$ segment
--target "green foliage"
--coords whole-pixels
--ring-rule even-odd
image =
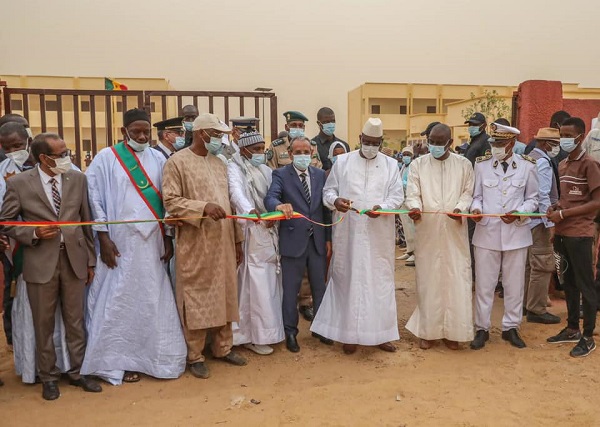
[[[474,102],[465,109],[461,111],[462,117],[466,120],[475,113],[478,112],[482,113],[487,119],[488,123],[500,118],[505,118],[510,119],[511,113],[511,107],[506,103],[504,99],[499,96],[496,90],[489,91],[485,89],[483,98],[475,99],[476,97],[474,93],[470,93],[471,100]]]

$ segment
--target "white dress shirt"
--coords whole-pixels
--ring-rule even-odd
[[[50,204],[56,215],[58,215],[54,202],[52,192],[52,185],[49,181],[54,178],[56,181],[57,188],[62,202],[62,175],[58,174],[52,177],[47,174],[38,166],[38,168],[43,189]],[[61,242],[65,241],[61,232]],[[38,238],[34,230],[34,238]]]

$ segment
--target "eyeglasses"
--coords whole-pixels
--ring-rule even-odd
[[[54,159],[58,158],[62,158],[71,157],[72,152],[70,151],[72,150],[67,150],[59,154],[50,153],[52,154],[47,154],[47,156]]]

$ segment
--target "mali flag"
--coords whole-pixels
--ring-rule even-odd
[[[128,90],[127,86],[114,80],[109,78],[105,78],[105,90],[117,90],[115,91],[122,90]]]

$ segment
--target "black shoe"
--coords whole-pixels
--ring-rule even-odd
[[[527,315],[527,321],[531,323],[552,324],[557,324],[561,321],[560,317],[554,315],[547,312],[540,315],[535,314],[530,311]]]
[[[314,317],[314,311],[312,306],[300,306],[299,309],[300,312],[304,318],[306,320],[310,322],[313,321]]]
[[[474,340],[470,343],[470,348],[474,350],[478,350],[484,347],[486,342],[489,340],[489,332],[484,330],[478,330],[475,335],[475,336]]]
[[[575,357],[584,357],[588,355],[595,350],[596,346],[593,337],[582,337],[576,346],[570,351],[570,356]]]
[[[70,385],[81,387],[84,391],[97,393],[102,391],[101,385],[97,382],[85,376],[81,376],[78,380],[70,380]]]
[[[45,400],[55,400],[59,398],[60,397],[60,393],[57,381],[50,381],[46,382],[42,382],[42,386],[43,389],[42,396]]]
[[[318,334],[314,332],[312,332],[312,336],[319,339],[323,344],[329,345],[333,345],[333,340],[329,339]]]
[[[195,378],[208,379],[210,376],[210,372],[208,368],[204,363],[205,362],[197,362],[190,365],[189,369],[193,376],[197,377]]]
[[[560,331],[557,335],[550,337],[547,340],[548,343],[564,343],[579,342],[581,338],[581,332],[578,330],[572,330],[568,328],[564,328],[564,329]]]
[[[516,328],[512,328],[507,331],[503,331],[502,334],[502,339],[509,342],[509,343],[515,347],[520,348],[524,348],[527,346],[526,345],[519,335],[519,334]]]
[[[286,338],[286,346],[289,351],[295,353],[300,351],[300,348],[294,335],[287,335]]]

